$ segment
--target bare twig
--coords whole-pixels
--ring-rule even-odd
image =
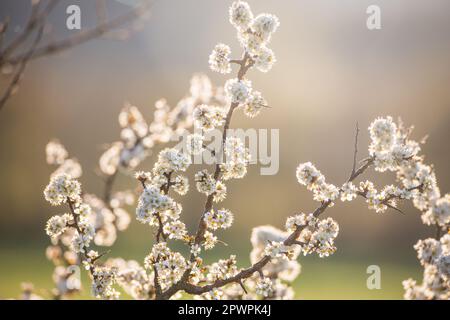
[[[23,58],[14,76],[0,99],[0,112],[6,103],[6,102],[11,96],[18,85],[27,65],[27,64],[35,50],[37,45],[42,38],[44,26],[42,25],[38,31],[34,41],[26,55]]]
[[[79,32],[65,39],[45,44],[40,46],[42,39],[42,34],[47,22],[49,15],[61,0],[49,0],[45,7],[41,8],[41,2],[37,2],[32,4],[31,12],[27,22],[22,32],[17,36],[2,50],[1,46],[8,24],[8,19],[0,25],[0,67],[7,65],[16,66],[17,70],[0,100],[0,110],[5,105],[17,86],[28,62],[36,58],[60,52],[102,36],[107,33],[143,15],[150,6],[149,0],[143,0],[142,4],[115,18],[108,20],[104,0],[96,0],[99,23],[94,27],[86,31]],[[28,50],[20,50],[27,43],[29,39],[35,33],[39,34]]]
[[[137,7],[122,15],[100,24],[89,30],[80,32],[68,38],[58,41],[49,44],[38,48],[31,58],[33,59],[47,55],[54,54],[59,52],[81,44],[93,39],[97,38],[114,29],[129,22],[142,15],[150,5],[150,4],[146,2],[141,6]],[[21,54],[9,59],[9,63],[14,64],[21,60]]]
[[[442,230],[440,226],[437,223],[436,226],[436,232],[435,239],[438,240],[441,238],[441,234]]]
[[[0,23],[0,52],[1,52],[3,44],[4,36],[7,30],[8,30],[10,19],[8,16],[4,21]]]
[[[231,283],[237,283],[241,285],[243,280],[252,276],[256,272],[261,273],[263,267],[271,260],[270,256],[263,256],[261,259],[248,268],[242,270],[232,277],[225,279],[219,279],[208,285],[200,286],[191,284],[187,281],[189,277],[190,269],[187,270],[180,281],[165,291],[161,293],[160,299],[167,299],[180,290],[182,290],[189,294],[200,294],[208,292],[215,288],[221,287]],[[283,243],[287,246],[298,245],[303,245],[304,243],[297,240],[306,226],[297,226],[295,230],[287,237]],[[364,173],[374,162],[374,158],[369,158],[357,169],[352,169],[352,173],[348,181],[351,182]],[[330,199],[329,201],[322,202],[321,205],[314,210],[313,216],[317,218],[333,203]],[[393,199],[394,195],[387,198],[385,203],[388,207],[401,212],[399,209],[387,203],[388,201]],[[421,186],[417,186],[407,190],[421,189]],[[356,156],[354,157],[354,163],[356,163]],[[357,142],[355,142],[356,147]]]
[[[352,177],[355,173],[357,161],[358,145],[358,138],[359,130],[358,121],[356,124],[355,140],[354,149],[353,164],[351,173],[350,177]]]

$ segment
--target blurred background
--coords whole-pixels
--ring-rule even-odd
[[[303,0],[299,1],[249,0],[254,13],[268,12],[278,15],[281,24],[271,43],[278,61],[269,73],[250,72],[248,76],[272,107],[253,119],[246,118],[241,111],[235,113],[232,126],[244,128],[275,128],[280,130],[280,170],[276,176],[260,176],[258,166],[251,166],[247,178],[228,183],[229,194],[223,205],[235,213],[235,226],[219,235],[228,247],[219,247],[208,259],[224,258],[234,251],[243,267],[249,263],[250,235],[253,226],[270,223],[282,228],[286,217],[300,211],[311,212],[316,205],[310,192],[296,182],[295,169],[300,162],[311,161],[325,174],[329,182],[341,184],[351,171],[355,122],[360,126],[360,158],[366,156],[368,141],[367,127],[375,117],[389,115],[402,118],[406,124],[415,124],[414,138],[419,139],[428,134],[429,138],[423,149],[427,162],[434,164],[442,194],[450,189],[449,151],[450,115],[450,3],[446,0]],[[49,240],[44,231],[45,222],[51,215],[63,212],[45,202],[42,192],[53,169],[46,165],[44,147],[49,140],[57,137],[83,166],[83,190],[95,193],[102,192],[102,181],[95,172],[104,144],[117,140],[119,134],[118,113],[126,101],[136,105],[150,121],[156,100],[163,97],[173,106],[187,93],[192,73],[204,72],[219,86],[228,78],[209,71],[208,56],[216,43],[221,42],[231,45],[235,58],[241,55],[234,28],[228,23],[228,8],[232,1],[182,0],[155,0],[143,29],[124,42],[108,39],[97,39],[58,55],[35,60],[29,66],[18,92],[0,114],[0,298],[18,297],[21,281],[32,281],[37,288],[50,288],[52,267],[44,252]],[[369,210],[360,198],[350,204],[340,203],[327,211],[340,225],[336,254],[329,258],[301,257],[302,271],[295,284],[297,298],[380,299],[401,299],[403,292],[401,281],[410,277],[421,280],[421,269],[412,246],[418,239],[432,235],[435,230],[422,225],[418,211],[408,204],[400,204],[405,216],[391,210],[381,215]],[[141,262],[151,248],[152,230],[134,220],[134,208],[129,207],[133,222],[125,233],[120,233],[110,255],[136,259]],[[89,25],[94,8],[92,1],[62,1],[50,17],[55,37],[71,34],[65,27],[66,6],[78,3],[82,12],[82,27]],[[0,4],[0,19],[10,16],[13,27],[23,25],[28,15],[29,1],[3,0]],[[205,199],[192,188],[183,200],[183,219],[193,231]],[[366,9],[372,3],[381,7],[381,30],[369,31],[366,26]],[[379,265],[381,269],[381,290],[368,290],[366,285],[368,265]],[[392,182],[394,176],[369,171],[365,177],[372,179],[379,185]],[[114,190],[120,190],[136,186],[132,179],[121,177]],[[125,2],[107,1],[112,10],[122,10]],[[155,158],[151,156],[140,167],[150,168]]]

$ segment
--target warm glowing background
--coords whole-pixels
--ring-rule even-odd
[[[280,170],[277,176],[260,176],[257,166],[252,166],[246,179],[233,181],[227,185],[231,191],[223,205],[235,212],[236,220],[233,228],[221,233],[221,238],[230,245],[220,250],[224,256],[236,251],[242,264],[248,264],[249,236],[251,227],[262,224],[283,225],[287,216],[299,211],[312,211],[316,205],[310,193],[296,182],[295,169],[299,162],[313,161],[332,183],[340,184],[347,177],[351,168],[354,128],[357,121],[362,129],[360,137],[360,157],[366,156],[368,137],[366,128],[377,115],[400,116],[408,124],[415,124],[416,139],[430,134],[424,150],[426,161],[434,164],[442,193],[450,189],[449,151],[450,87],[450,2],[446,0],[309,0],[293,1],[259,0],[249,1],[254,12],[274,12],[282,23],[271,44],[279,61],[267,75],[253,70],[249,75],[255,88],[262,92],[273,108],[252,120],[237,111],[232,127],[280,128]],[[173,105],[186,93],[190,76],[197,71],[206,72],[216,84],[222,84],[227,78],[209,71],[207,61],[211,50],[218,41],[230,44],[237,58],[240,53],[234,29],[228,22],[227,13],[231,1],[185,0],[156,0],[144,29],[125,42],[101,39],[91,42],[58,56],[36,60],[30,65],[19,92],[0,114],[0,298],[18,296],[21,281],[31,281],[39,288],[50,288],[52,265],[45,259],[44,250],[49,241],[43,230],[47,217],[61,212],[44,201],[42,191],[52,170],[45,163],[44,147],[51,138],[58,137],[83,166],[82,187],[90,192],[101,192],[102,183],[95,172],[102,145],[118,138],[117,114],[126,100],[137,105],[150,120],[156,99],[164,97]],[[329,258],[301,257],[303,271],[295,284],[298,298],[402,298],[401,281],[409,277],[421,278],[421,270],[412,247],[419,238],[431,235],[435,231],[421,224],[418,212],[408,204],[402,205],[405,215],[390,211],[380,215],[369,210],[360,198],[350,205],[339,203],[328,211],[340,224],[337,253]],[[120,234],[111,254],[142,261],[151,246],[151,230],[133,220],[128,231]],[[76,3],[81,6],[83,25],[88,26],[94,9],[91,2],[72,0],[58,7],[52,18],[55,36],[69,35],[65,27],[65,5]],[[23,24],[28,14],[26,1],[7,0],[0,3],[0,19],[10,14],[14,25]],[[193,230],[205,198],[192,189],[183,203],[185,220]],[[376,3],[382,8],[382,30],[370,32],[366,27],[366,7]],[[382,290],[366,289],[366,267],[373,264],[380,265],[382,273]],[[122,177],[116,190],[134,186],[135,182]],[[379,184],[394,181],[389,173],[373,179]],[[142,167],[149,168],[154,158],[150,157]],[[123,5],[111,2],[113,10]],[[373,177],[375,172],[369,171],[367,177]]]

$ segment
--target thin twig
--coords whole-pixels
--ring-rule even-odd
[[[359,129],[358,122],[356,122],[356,127],[355,140],[354,149],[353,162],[352,171],[350,177],[352,177],[355,173],[357,161],[358,145],[358,139]]]
[[[0,111],[4,106],[13,93],[19,82],[25,70],[27,64],[34,52],[36,48],[36,46],[42,38],[44,26],[42,25],[39,30],[33,43],[27,53],[22,60],[15,74],[8,87],[5,91],[0,99]]]
[[[93,28],[76,34],[65,39],[55,42],[49,44],[39,48],[33,54],[30,58],[33,59],[47,55],[54,54],[59,52],[84,43],[91,40],[99,37],[110,31],[127,23],[140,16],[151,6],[146,1],[143,5],[137,7],[122,15],[100,24]],[[21,60],[22,56],[20,54],[7,61],[12,64],[15,64]]]
[[[271,260],[270,256],[263,256],[261,259],[247,269],[243,269],[234,276],[226,279],[218,279],[211,284],[202,286],[190,284],[187,280],[189,275],[189,270],[183,275],[182,280],[175,284],[163,293],[160,298],[167,299],[180,290],[182,290],[189,294],[200,294],[208,292],[213,289],[232,283],[242,283],[243,280],[252,276],[256,272],[261,272],[262,268]],[[302,242],[297,240],[303,230],[307,226],[297,226],[295,230],[289,235],[283,243],[287,246],[296,245],[302,245]],[[349,182],[353,181],[367,170],[374,162],[374,158],[368,158],[367,161],[352,173],[348,181]],[[322,202],[320,206],[315,209],[313,213],[314,217],[318,217],[331,205],[332,201],[328,200],[329,201]],[[388,205],[393,209],[400,210],[392,206]],[[414,188],[420,188],[420,186]]]

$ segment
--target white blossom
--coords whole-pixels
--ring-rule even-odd
[[[173,199],[168,196],[163,194],[156,188],[152,186],[149,186],[144,189],[138,201],[138,205],[136,211],[137,220],[143,223],[149,223],[153,226],[156,222],[154,220],[154,214],[171,209],[174,203]]]
[[[251,27],[252,31],[259,35],[262,38],[266,41],[268,41],[269,40],[271,35],[276,31],[280,24],[279,20],[275,15],[262,13],[264,14],[259,14],[252,22]]]
[[[203,170],[198,172],[195,176],[196,186],[198,191],[207,195],[209,195],[215,192],[217,183],[216,181],[210,173],[205,169]]]
[[[217,44],[209,57],[209,62],[210,68],[214,71],[224,74],[230,73],[231,71],[230,59],[229,56],[231,52],[230,48],[227,45],[220,43],[218,44]]]
[[[272,50],[264,46],[261,46],[254,54],[253,58],[255,62],[255,67],[262,72],[268,72],[276,61],[276,58]]]
[[[346,184],[345,182],[341,188],[341,201],[351,201],[355,198],[357,197],[357,189],[355,185],[351,182],[347,182]]]
[[[203,151],[204,147],[204,136],[196,133],[187,136],[186,140],[187,150],[190,154],[194,155],[198,155],[199,154]]]
[[[225,92],[229,98],[230,98],[233,103],[244,104],[246,103],[250,96],[252,88],[251,83],[249,80],[230,79],[225,83],[224,89],[225,87]]]
[[[179,175],[180,176],[176,176],[173,182],[174,183],[173,187],[174,191],[181,195],[184,195],[188,192],[189,188],[189,181],[187,177]]]
[[[60,235],[65,231],[67,227],[67,223],[69,222],[70,218],[68,215],[64,215],[60,216],[54,216],[50,218],[47,222],[46,227],[46,232],[48,236],[52,237],[56,237]]]
[[[204,221],[205,221],[208,228],[212,230],[216,230],[220,228],[222,229],[226,229],[230,227],[233,221],[233,215],[230,211],[225,209],[220,209],[222,210],[213,210],[209,211],[204,214]]]
[[[262,278],[257,281],[256,288],[256,293],[266,298],[273,294],[273,290],[274,292],[273,285],[271,279],[267,278]]]
[[[217,181],[215,187],[215,189],[213,199],[214,202],[220,202],[224,200],[225,200],[227,194],[227,190],[226,186],[223,182],[219,181]]]
[[[184,223],[178,220],[174,220],[176,221],[171,221],[164,224],[163,228],[163,232],[167,235],[169,239],[175,239],[182,240],[187,234],[187,232],[186,227]]]
[[[51,178],[50,182],[47,186],[44,191],[45,199],[53,205],[59,205],[65,203],[68,199],[72,201],[78,201],[80,197],[81,189],[80,183],[76,180],[71,178],[68,174],[62,173]]]
[[[229,10],[229,20],[231,24],[241,31],[248,29],[250,24],[253,19],[253,15],[251,11],[250,7],[247,2],[239,1],[234,1]]]
[[[59,142],[55,140],[49,142],[46,146],[46,155],[47,163],[53,165],[62,165],[68,156],[68,153],[64,146]]]

